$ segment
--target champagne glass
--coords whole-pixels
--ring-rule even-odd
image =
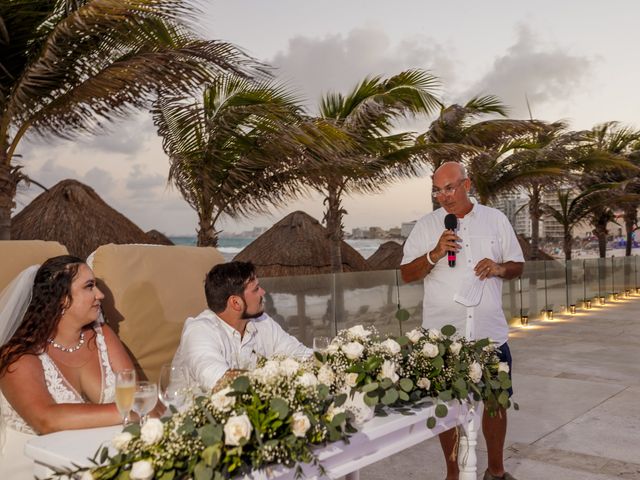
[[[147,415],[156,405],[158,393],[157,392],[157,385],[148,381],[138,381],[135,386],[135,391],[133,401],[133,410],[140,416],[140,425],[144,425],[147,419]]]
[[[136,383],[136,377],[135,370],[127,369],[117,372],[116,373],[116,406],[123,420],[123,427],[127,425],[129,420],[128,417],[129,413],[133,406]]]
[[[324,336],[313,336],[313,349],[314,351],[322,354],[326,352],[331,342],[330,337]]]
[[[158,392],[159,398],[164,405],[168,407],[173,406],[177,411],[185,404],[189,389],[189,378],[187,368],[182,365],[165,364],[167,365],[162,365],[158,382]]]

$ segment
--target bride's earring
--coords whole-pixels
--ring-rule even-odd
[[[61,317],[65,315],[66,311],[66,309],[64,306],[61,311]]]

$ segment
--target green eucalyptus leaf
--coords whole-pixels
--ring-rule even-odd
[[[509,398],[508,392],[504,391],[502,391],[498,397],[498,403],[504,408],[508,408]]]
[[[195,480],[211,480],[213,477],[213,469],[206,466],[204,462],[200,462],[195,466],[194,473]]]
[[[168,470],[170,471],[165,471],[159,478],[159,480],[173,480],[175,476],[175,470]]]
[[[414,385],[413,381],[409,378],[403,378],[399,380],[399,385],[402,390],[406,392],[410,392],[413,389]]]
[[[394,403],[398,400],[399,396],[398,392],[395,388],[391,388],[387,390],[382,398],[382,403],[386,405],[390,405]]]
[[[448,325],[444,325],[441,329],[442,334],[448,337],[452,336],[456,333],[456,329],[453,325],[447,324]]]
[[[497,376],[500,381],[504,381],[509,379],[509,376],[507,372],[501,371],[499,371]]]
[[[518,411],[520,408],[518,403],[517,402],[513,402],[513,404],[514,410]]]
[[[364,402],[367,406],[371,407],[375,407],[379,402],[379,400],[378,395],[372,392],[370,392],[364,395]]]
[[[435,427],[437,422],[435,417],[432,416],[428,418],[426,423],[427,427],[427,428],[432,429]]]
[[[246,393],[248,390],[250,385],[249,378],[246,376],[239,376],[232,382],[231,387],[234,390],[241,393]]]
[[[197,430],[200,438],[202,442],[205,446],[209,446],[219,442],[222,440],[222,426],[217,424],[206,424]]]
[[[400,346],[404,346],[408,344],[409,342],[409,338],[403,335],[397,338],[396,341]]]
[[[387,378],[383,378],[380,383],[380,387],[386,390],[392,387],[393,386],[393,382],[391,379]]]
[[[337,407],[339,407],[343,405],[346,401],[348,397],[348,396],[345,392],[334,397],[334,405]]]
[[[432,366],[433,364],[434,369],[438,370],[443,368],[444,364],[443,358],[441,356],[437,356],[431,360]]]
[[[435,409],[435,413],[436,417],[441,418],[442,418],[446,417],[448,413],[448,409],[446,405],[442,404],[438,404]]]
[[[363,386],[360,390],[361,392],[365,393],[375,391],[379,386],[380,385],[376,382],[372,382]]]
[[[404,309],[398,309],[396,312],[395,316],[398,321],[403,322],[407,321],[410,317],[410,314],[408,310]]]
[[[331,426],[336,427],[337,427],[341,425],[345,422],[346,418],[346,413],[344,412],[340,412],[342,413],[337,413],[332,419],[330,423]]]
[[[270,409],[277,412],[278,416],[281,420],[285,419],[289,413],[290,409],[288,404],[283,398],[275,397],[270,400]]]
[[[109,452],[109,451],[108,447],[105,447],[101,450],[99,463],[104,463],[108,456]]]
[[[314,350],[314,355],[317,360],[322,363],[325,363],[325,357],[321,352],[315,351]]]
[[[215,468],[219,461],[220,457],[220,446],[209,446],[205,448],[201,455],[206,465]]]
[[[447,401],[451,400],[453,398],[451,390],[445,390],[443,391],[438,393],[438,398],[441,400],[446,402]]]
[[[126,426],[123,430],[123,432],[127,432],[132,434],[135,438],[140,436],[140,425],[137,423],[130,423],[130,424]]]
[[[467,391],[467,383],[463,378],[459,378],[454,382],[453,386],[458,392]]]
[[[407,402],[410,400],[409,394],[406,392],[402,390],[401,389],[398,393],[400,400]]]

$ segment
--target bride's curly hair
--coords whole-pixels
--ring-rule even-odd
[[[40,267],[35,276],[31,300],[21,323],[11,339],[0,348],[0,377],[6,373],[9,367],[24,355],[29,354],[37,355],[44,352],[48,339],[52,337],[62,316],[65,307],[72,303],[71,290],[71,285],[78,272],[80,265],[85,263],[82,259],[68,254],[47,259]]]

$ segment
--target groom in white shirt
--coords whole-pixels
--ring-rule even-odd
[[[208,308],[194,318],[189,318],[185,321],[179,346],[173,361],[174,365],[181,364],[187,367],[192,382],[196,382],[203,389],[210,390],[226,375],[232,375],[234,371],[253,369],[259,356],[268,357],[278,354],[301,358],[311,355],[312,351],[286,332],[270,317],[263,310],[265,290],[260,286],[253,263],[236,261],[217,265],[207,275],[205,281],[205,292]]]

